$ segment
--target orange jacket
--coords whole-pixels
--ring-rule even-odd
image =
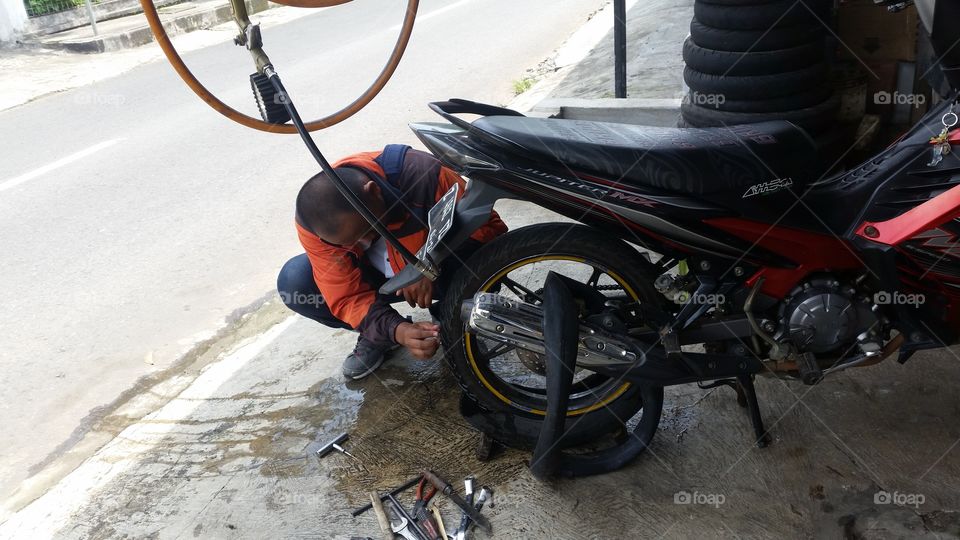
[[[312,265],[314,279],[326,303],[334,316],[356,329],[361,326],[377,299],[377,290],[363,279],[360,265],[365,263],[362,250],[358,248],[346,248],[326,242],[297,223],[297,233]],[[411,149],[406,152],[405,164],[397,186],[403,203],[408,208],[426,206],[428,210],[455,183],[460,184],[459,198],[463,196],[467,184],[458,174],[444,166],[430,154]],[[428,230],[418,225],[413,232],[407,222],[412,215],[406,211],[402,219],[386,224],[389,231],[397,233],[403,229],[406,233],[398,239],[410,251],[416,253],[425,242]],[[381,152],[365,152],[349,156],[335,163],[334,167],[350,166],[363,169],[386,181],[384,171],[375,160]],[[496,212],[492,210],[490,220],[470,237],[485,244],[508,229]],[[407,264],[397,250],[388,243],[387,248],[390,265],[396,274]],[[429,165],[429,174],[413,173],[418,163],[424,171],[423,164]],[[393,338],[394,323],[388,335],[374,341],[382,341],[384,337]]]

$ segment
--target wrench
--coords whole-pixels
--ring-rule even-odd
[[[409,522],[405,517],[400,517],[400,521],[395,523],[396,522],[391,522],[391,529],[395,534],[399,534],[408,540],[420,540],[418,536],[413,533],[409,528]]]

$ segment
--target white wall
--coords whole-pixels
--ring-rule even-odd
[[[26,11],[22,0],[0,0],[0,42],[12,41],[23,29],[27,19]]]

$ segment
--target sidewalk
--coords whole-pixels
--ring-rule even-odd
[[[97,53],[122,50],[147,44],[155,40],[143,13],[130,15],[104,21],[97,23],[97,36],[89,25],[35,38],[44,47],[84,53]],[[168,36],[187,33],[232,21],[232,10],[230,4],[215,0],[188,1],[157,8],[158,14]],[[250,15],[269,9],[267,0],[247,0],[247,10]]]
[[[423,467],[432,468],[457,486],[468,473],[494,488],[496,505],[483,511],[493,523],[495,538],[559,538],[822,537],[877,538],[900,536],[927,538],[960,530],[960,514],[955,513],[960,464],[950,451],[960,433],[943,423],[942,411],[960,410],[960,399],[951,384],[960,377],[960,364],[951,356],[922,355],[923,373],[891,363],[836,378],[812,389],[766,378],[757,382],[761,405],[775,438],[765,451],[752,446],[750,424],[728,388],[704,392],[691,385],[669,390],[660,430],[650,451],[629,467],[606,476],[540,483],[527,472],[528,453],[509,450],[489,463],[476,460],[473,449],[477,438],[457,413],[458,388],[440,359],[422,363],[398,351],[373,377],[357,382],[343,382],[339,364],[357,339],[351,332],[327,329],[293,315],[277,299],[245,318],[233,338],[200,357],[187,371],[148,390],[170,401],[157,411],[139,411],[135,402],[113,415],[91,435],[111,441],[89,456],[79,448],[31,480],[0,516],[0,538],[340,538],[378,536],[374,515],[350,518],[349,510],[366,502],[366,492],[394,488]],[[673,99],[680,91],[680,36],[692,13],[692,1],[638,1],[629,12],[628,43],[638,43],[630,66],[631,96]],[[570,38],[579,45],[561,50],[536,86],[512,105],[519,108],[545,98],[602,97],[610,77],[609,31],[600,26],[602,11],[587,33]],[[511,228],[558,219],[549,212],[509,200],[496,207]],[[319,461],[312,453],[321,443],[344,431],[351,433],[347,448],[357,459],[334,453]],[[917,508],[875,503],[878,491],[923,494],[925,503]],[[449,502],[440,502],[448,526],[456,523],[458,512]],[[698,496],[710,496],[715,505],[698,504]],[[404,311],[422,320],[429,316],[422,311]]]
[[[152,41],[147,45],[93,55],[81,54],[43,48],[38,46],[0,47],[0,112],[44,96],[117,76],[145,63],[164,59],[164,55],[157,44]],[[236,25],[232,22],[226,22],[212,27],[172,36],[171,40],[181,54],[220,43],[231,41],[236,33]],[[254,15],[254,20],[266,28],[317,13],[318,10],[281,6]],[[145,17],[141,14],[135,16],[142,24],[146,25]]]

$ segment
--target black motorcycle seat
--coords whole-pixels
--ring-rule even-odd
[[[592,173],[626,184],[701,195],[731,189],[749,188],[775,182],[779,186],[809,182],[815,178],[820,166],[814,141],[800,128],[786,121],[779,121],[715,128],[668,128],[565,119],[534,118],[519,116],[486,116],[471,123],[470,136],[479,138],[526,159],[547,160],[577,172]]]

